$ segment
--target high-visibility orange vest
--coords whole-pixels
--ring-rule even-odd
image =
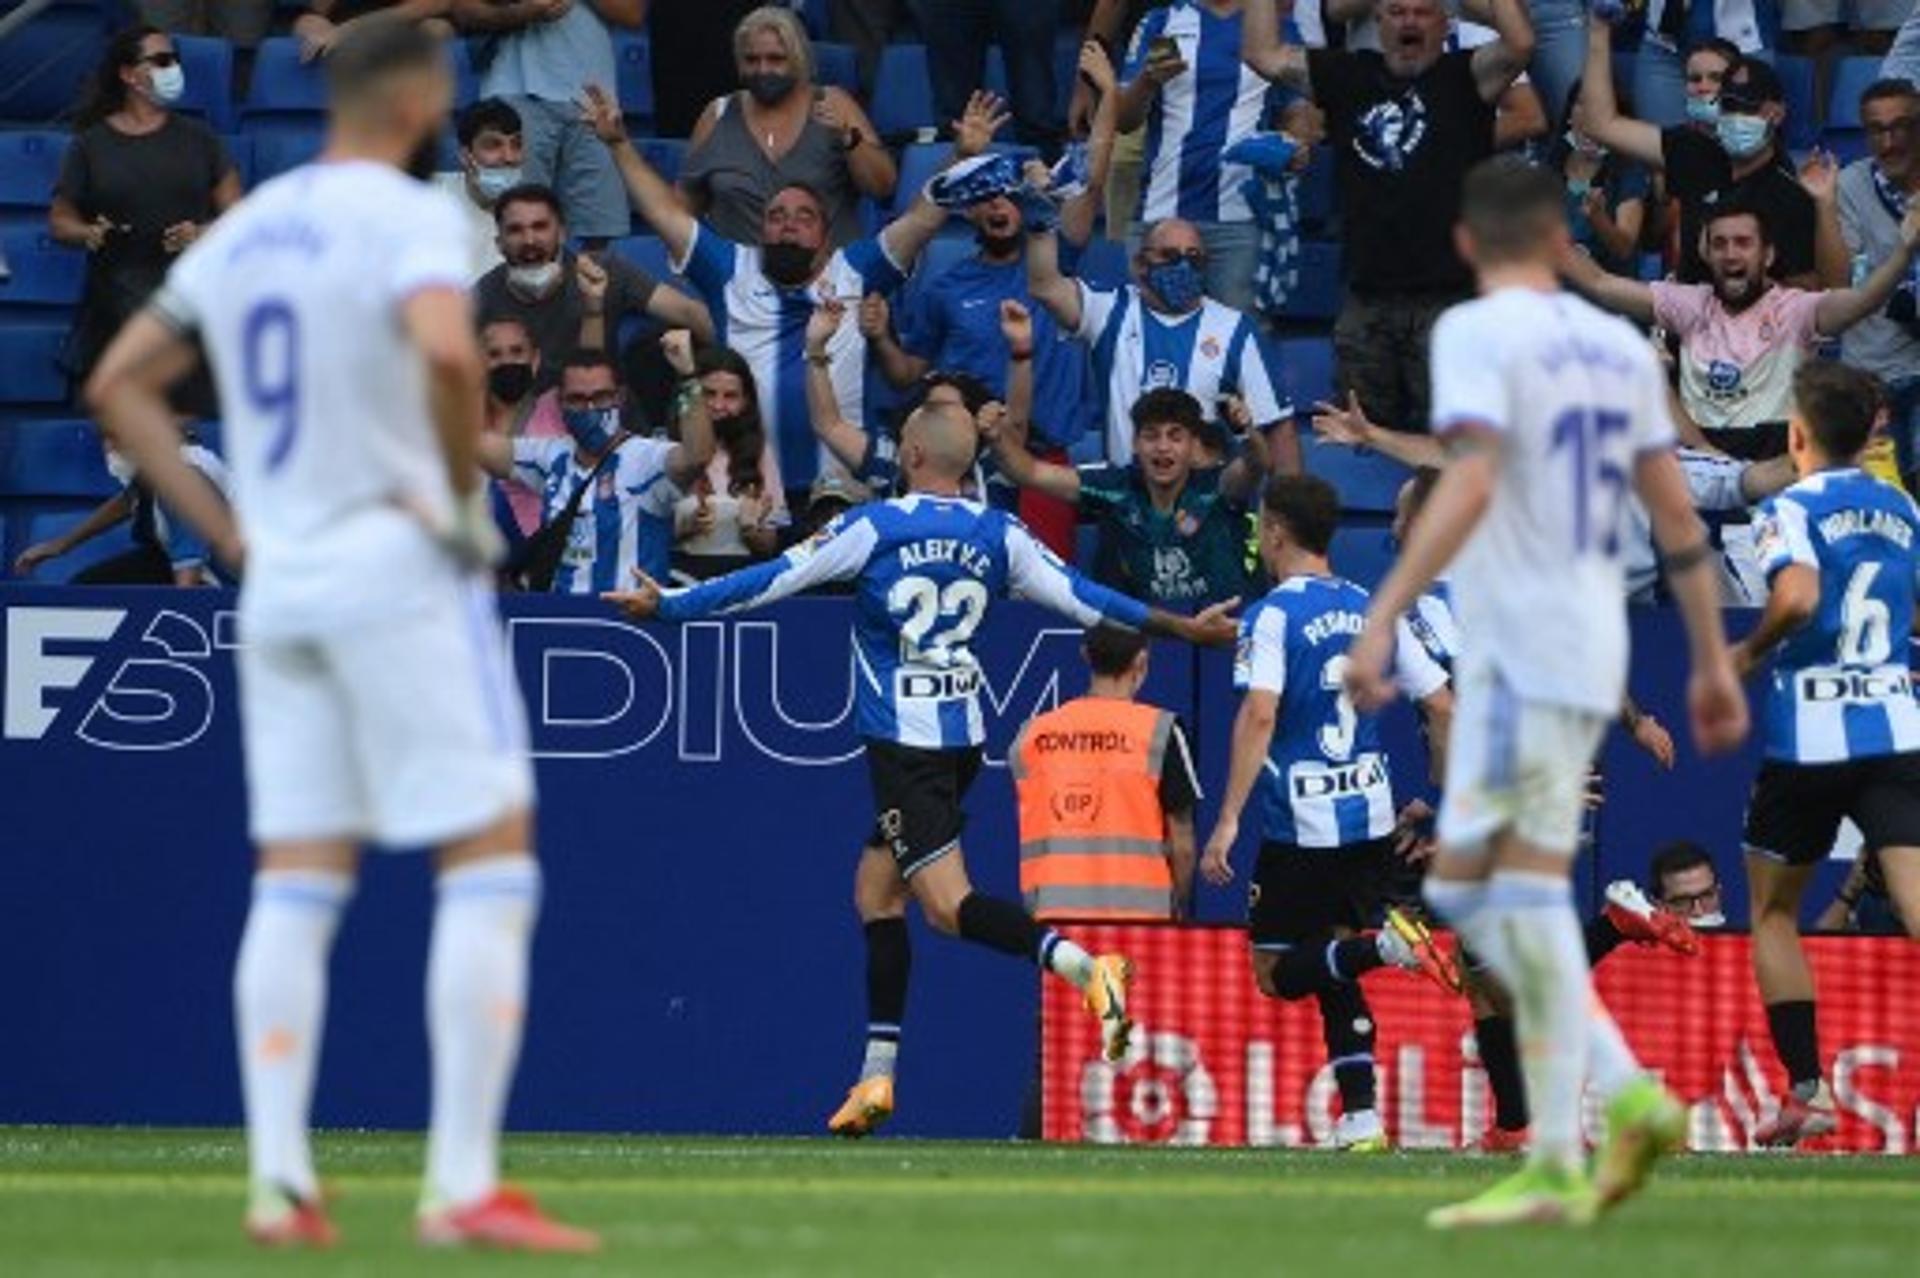
[[[1160,777],[1174,722],[1174,714],[1148,705],[1105,698],[1081,697],[1027,723],[1010,754],[1018,798],[1022,890],[1028,910],[1037,918],[1120,919],[1171,919],[1173,880],[1167,858],[1168,825],[1160,800]]]

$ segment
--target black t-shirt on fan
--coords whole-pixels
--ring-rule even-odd
[[[1467,170],[1494,153],[1495,109],[1481,95],[1473,74],[1471,51],[1446,53],[1421,76],[1406,81],[1390,74],[1381,53],[1314,50],[1307,55],[1313,96],[1326,114],[1329,140],[1337,155],[1337,186],[1346,238],[1346,269],[1350,286],[1361,294],[1470,292],[1472,274],[1454,250],[1452,236]]]
[[[1688,126],[1675,126],[1662,131],[1662,151],[1669,189],[1682,208],[1677,277],[1684,283],[1707,283],[1709,276],[1699,252],[1700,237],[1711,198],[1732,199],[1758,209],[1766,220],[1775,252],[1772,277],[1785,279],[1814,272],[1817,213],[1814,202],[1792,172],[1781,163],[1768,164],[1740,180],[1733,178],[1732,162],[1722,147],[1713,139]]]

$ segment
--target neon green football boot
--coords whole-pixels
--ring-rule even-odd
[[[1429,1228],[1444,1230],[1533,1224],[1583,1226],[1593,1222],[1599,1203],[1586,1174],[1578,1168],[1531,1163],[1474,1198],[1429,1212],[1425,1220]]]
[[[1594,1185],[1601,1209],[1612,1208],[1642,1188],[1658,1158],[1682,1146],[1686,1132],[1687,1110],[1652,1076],[1640,1076],[1620,1091],[1607,1106],[1607,1132],[1595,1165]]]

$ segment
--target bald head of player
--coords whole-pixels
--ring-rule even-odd
[[[1788,448],[1797,471],[1803,478],[1821,470],[1853,465],[1866,446],[1887,402],[1880,383],[1871,374],[1839,363],[1821,360],[1804,363],[1794,376],[1794,412],[1790,418]]]
[[[1552,171],[1502,156],[1480,163],[1470,170],[1464,182],[1460,218],[1455,228],[1456,250],[1476,270],[1482,292],[1513,284],[1535,284],[1548,290],[1557,287],[1556,265],[1571,242],[1564,209],[1565,195],[1562,181]]]
[[[365,159],[388,163],[423,179],[433,172],[439,136],[449,117],[455,89],[442,42],[408,20],[376,16],[355,24],[330,52],[325,64],[330,106],[330,128],[326,151],[328,159]]]
[[[974,465],[979,445],[979,433],[974,417],[959,404],[940,402],[925,404],[908,417],[901,432],[900,465],[910,490],[943,495],[958,495],[962,482]]]

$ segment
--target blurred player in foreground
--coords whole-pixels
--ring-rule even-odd
[[[531,833],[532,782],[520,699],[486,580],[498,543],[476,457],[485,382],[464,288],[469,272],[460,210],[422,183],[454,92],[439,41],[402,21],[377,21],[341,40],[326,61],[332,120],[322,159],[268,184],[224,218],[175,264],[164,287],[108,349],[87,391],[102,424],[162,499],[202,530],[225,563],[246,559],[238,661],[252,832],[260,859],[233,983],[251,1166],[247,1233],[265,1246],[329,1246],[333,1241],[305,1130],[323,1027],[329,949],[353,887],[361,842],[437,848],[438,890],[426,982],[433,1099],[418,1240],[539,1251],[593,1251],[597,1238],[546,1219],[528,1197],[498,1183],[498,1132],[522,1036],[529,950],[541,883]],[[207,350],[225,407],[238,525],[182,460],[164,391],[195,365],[194,338]]]
[[[1165,613],[1085,579],[1042,547],[1018,519],[962,495],[980,447],[980,432],[972,415],[959,405],[929,403],[907,418],[898,450],[907,496],[856,507],[780,558],[682,591],[664,592],[642,573],[637,589],[608,595],[630,617],[688,621],[763,605],[827,581],[856,581],[856,725],[869,763],[877,821],[855,884],[863,903],[890,897],[902,911],[909,895],[939,931],[1036,963],[1084,991],[1088,1010],[1099,1020],[1105,1057],[1115,1061],[1125,1054],[1132,1025],[1126,1007],[1132,964],[1120,955],[1093,956],[1016,905],[973,890],[961,851],[962,803],[982,760],[981,668],[969,644],[996,597],[1024,596],[1085,626],[1103,622],[1200,643],[1229,644],[1235,634],[1227,600],[1191,618]],[[869,970],[869,1067],[876,1049],[890,1061],[906,999],[907,967],[903,960],[892,971]],[[892,1072],[866,1069],[829,1126],[845,1135],[864,1135],[893,1112]],[[989,403],[982,414],[1004,414],[1004,406]]]
[[[1755,543],[1771,592],[1759,624],[1733,649],[1737,668],[1747,675],[1780,648],[1767,697],[1765,759],[1751,792],[1745,837],[1751,898],[1754,967],[1777,1054],[1793,1087],[1781,1110],[1754,1132],[1757,1144],[1783,1147],[1836,1129],[1835,1107],[1820,1064],[1813,978],[1800,942],[1799,907],[1807,885],[1832,848],[1843,817],[1861,828],[1864,854],[1877,855],[1891,897],[1903,919],[1920,920],[1920,711],[1910,686],[1906,639],[1914,633],[1920,511],[1905,493],[1859,469],[1879,405],[1879,388],[1871,375],[1837,364],[1807,364],[1796,375],[1788,447],[1801,479],[1762,507]]]
[[[1701,749],[1728,750],[1745,736],[1746,710],[1720,626],[1707,540],[1672,452],[1673,432],[1657,360],[1634,330],[1560,290],[1553,266],[1568,237],[1561,185],[1542,171],[1498,160],[1477,166],[1467,179],[1456,243],[1475,268],[1481,297],[1448,311],[1434,331],[1434,425],[1455,453],[1350,651],[1346,679],[1359,709],[1375,709],[1394,694],[1387,675],[1400,619],[1456,557],[1452,594],[1465,632],[1429,900],[1511,991],[1534,1121],[1527,1166],[1480,1196],[1427,1217],[1434,1228],[1538,1222],[1580,1224],[1639,1188],[1656,1158],[1684,1136],[1684,1108],[1641,1069],[1608,1013],[1597,1003],[1568,881],[1583,809],[1586,775],[1624,693],[1628,643],[1620,554],[1622,506],[1630,482],[1648,507],[1691,642],[1693,671],[1688,700]],[[1607,1104],[1607,1133],[1593,1180],[1582,1167],[1581,1096],[1588,1077]]]

